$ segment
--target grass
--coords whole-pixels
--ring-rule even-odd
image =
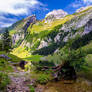
[[[2,58],[0,58],[0,71],[7,72],[12,72],[13,70],[11,66],[9,65],[8,61]]]
[[[26,58],[25,59],[25,60],[30,61],[40,61],[40,58],[44,56],[38,55],[32,55]]]
[[[0,72],[0,91],[2,92],[6,92],[7,85],[10,83],[10,80],[7,74]]]
[[[11,36],[16,33],[16,30],[11,30],[10,33]]]
[[[54,21],[50,23],[46,23],[43,21],[39,23],[43,25],[39,25],[35,24],[31,27],[33,28],[29,27],[28,29],[31,33],[36,32],[34,33],[39,33],[39,32],[47,30],[51,30],[56,26],[61,25],[59,24],[63,24],[68,21],[72,19],[74,16],[71,15],[67,16],[63,18],[58,20],[54,20]]]
[[[92,40],[90,43],[82,47],[83,52],[87,53],[88,54],[92,54]]]
[[[12,54],[20,58],[22,58],[22,59],[27,57],[30,56],[29,52],[27,50],[26,51],[24,47],[20,46],[12,50],[11,54]]]
[[[85,69],[84,70],[80,72],[80,76],[81,75],[86,78],[92,81],[92,40],[90,43],[82,47],[82,51],[87,54],[85,58],[86,65],[82,67]]]
[[[0,71],[6,72],[13,71],[12,67],[9,65],[8,60],[4,59],[5,58],[0,58]],[[7,54],[3,51],[0,51],[0,55],[2,54],[6,54],[5,55]],[[9,57],[9,54],[8,55]],[[11,58],[12,58],[12,57],[11,56]]]
[[[83,67],[84,69],[84,70],[80,72],[80,76],[81,75],[87,79],[91,81],[92,81],[92,54],[88,54],[85,58],[85,60],[87,64]]]
[[[80,15],[80,14],[85,12],[91,9],[92,9],[92,6],[89,7],[82,11],[77,13],[72,14],[74,15]]]

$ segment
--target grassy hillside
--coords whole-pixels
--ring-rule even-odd
[[[91,40],[91,38],[86,41],[85,39],[88,37],[85,36],[81,37],[82,33],[83,34],[85,26],[85,24],[83,24],[79,27],[76,26],[79,26],[78,23],[80,24],[83,20],[84,22],[85,17],[87,17],[87,15],[91,14],[92,8],[92,7],[88,7],[88,8],[78,13],[76,13],[72,15],[68,15],[65,17],[61,19],[56,20],[49,22],[47,22],[46,24],[45,19],[40,21],[36,21],[36,23],[34,24],[30,24],[30,25],[27,30],[28,33],[27,34],[25,38],[22,43],[12,50],[12,54],[17,56],[21,58],[28,58],[29,61],[29,59],[28,57],[33,57],[34,55],[34,57],[38,55],[44,57],[44,55],[46,56],[51,55],[56,51],[60,50],[61,49],[65,46],[69,39],[74,39],[74,41],[72,45],[73,49],[77,49],[80,48],[80,44],[81,46],[85,46],[83,47],[84,49],[86,44],[87,47],[87,44],[90,45],[87,43],[86,42],[90,42]],[[19,29],[23,28],[23,24],[27,21],[26,20],[25,18],[24,20],[20,21],[18,25],[16,23],[16,27],[10,31],[11,36],[12,34],[16,34],[15,31],[15,30],[19,30]],[[83,39],[83,42],[79,43],[77,43],[81,40],[82,41]],[[46,46],[42,46],[45,44],[47,44]],[[17,33],[19,32],[17,31],[16,31]],[[31,58],[30,59],[30,60],[32,60]],[[63,31],[62,29],[63,27]],[[19,33],[21,33],[20,31]],[[65,41],[66,39],[67,41]],[[85,40],[85,44],[84,43]],[[91,15],[90,16],[91,18]],[[70,31],[67,31],[68,30]],[[88,48],[89,50],[89,47]]]

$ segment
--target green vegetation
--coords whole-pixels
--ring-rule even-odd
[[[11,48],[12,47],[11,40],[9,33],[10,32],[6,29],[5,33],[3,35],[3,39],[2,37],[3,42],[2,45],[2,49],[6,51],[6,52],[10,52],[9,51]]]
[[[47,74],[39,74],[41,75],[37,78],[37,82],[41,84],[45,84],[50,80],[50,76]]]
[[[34,87],[30,85],[29,88],[30,88],[30,92],[35,92],[35,91]]]
[[[11,82],[10,81],[7,74],[0,72],[0,91],[1,91],[5,92],[6,90],[7,85]]]
[[[40,55],[31,55],[30,57],[24,58],[25,60],[30,61],[36,62],[40,61],[40,58],[44,57]]]
[[[65,17],[65,18],[62,19],[59,19],[54,21],[50,23],[46,23],[43,21],[38,22],[39,24],[36,23],[36,24],[33,25],[32,29],[30,29],[31,28],[31,26],[29,27],[29,29],[28,29],[31,33],[34,33],[35,32],[35,33],[38,33],[42,31],[45,31],[45,30],[52,30],[53,28],[61,24],[64,24],[67,21],[71,20],[74,16],[70,15]],[[40,24],[40,25],[39,25]]]
[[[22,60],[22,59],[10,53],[6,53],[5,51],[0,51],[0,55],[4,54],[5,55],[11,58],[13,62],[18,62]]]
[[[9,65],[8,61],[4,60],[6,59],[0,58],[0,71],[7,72],[12,72],[13,70],[11,66]]]

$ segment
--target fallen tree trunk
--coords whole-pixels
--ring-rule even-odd
[[[61,64],[55,67],[51,67],[51,68],[47,66],[42,67],[38,68],[43,71],[47,71],[51,70],[55,73],[52,74],[56,81],[57,80],[61,79],[70,80],[76,80],[77,77],[76,74],[75,70],[73,66],[70,66],[70,64],[68,62],[64,64]]]

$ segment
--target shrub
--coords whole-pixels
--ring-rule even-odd
[[[50,80],[50,76],[46,74],[42,74],[38,77],[37,82],[41,84],[45,84]]]
[[[0,72],[0,90],[5,90],[7,85],[8,85],[10,81],[8,75],[4,73]]]
[[[29,88],[30,88],[30,92],[35,92],[35,88],[34,87],[30,85]]]

